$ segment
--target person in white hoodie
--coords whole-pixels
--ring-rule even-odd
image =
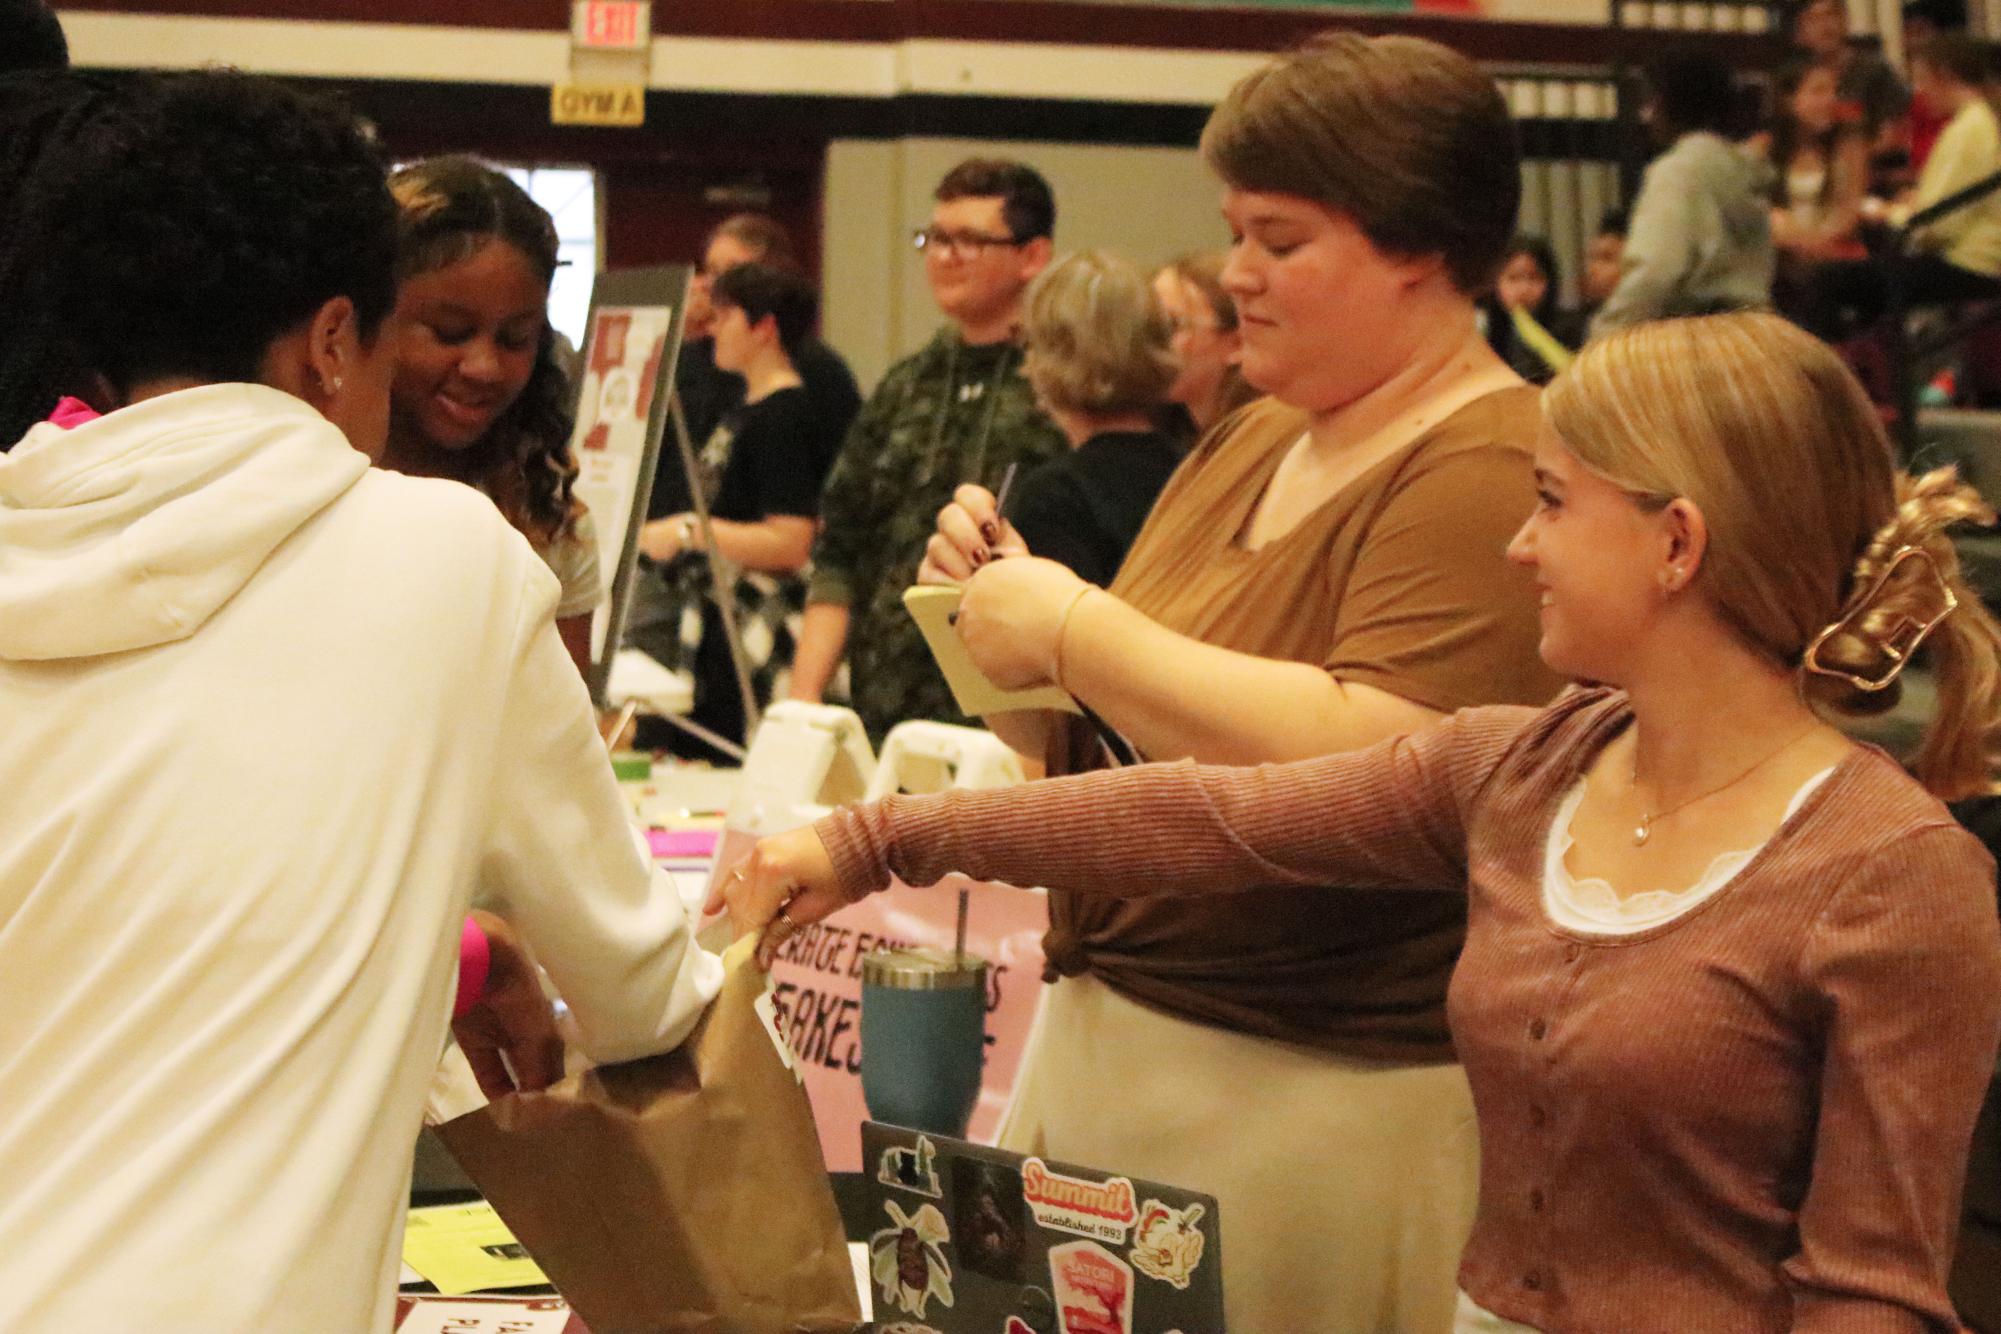
[[[1590,322],[1591,339],[1646,320],[1769,306],[1776,263],[1765,188],[1770,169],[1724,139],[1736,98],[1730,70],[1714,57],[1688,50],[1664,54],[1646,69],[1648,130],[1667,148],[1646,170],[1634,205],[1617,285]]]
[[[475,899],[516,922],[574,1011],[585,1052],[600,1062],[633,1058],[681,1043],[720,984],[721,962],[693,946],[685,909],[636,847],[580,680],[553,627],[556,579],[482,495],[458,485],[369,469],[387,427],[395,215],[381,166],[352,117],[266,80],[207,72],[120,81],[48,74],[0,89],[0,707],[0,1328],[12,1333],[389,1330],[413,1140],[452,1004],[462,917]]]

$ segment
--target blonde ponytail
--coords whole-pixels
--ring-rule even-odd
[[[1879,416],[1851,372],[1827,345],[1774,314],[1733,314],[1641,324],[1592,343],[1544,395],[1545,419],[1583,465],[1636,495],[1690,498],[1702,512],[1711,536],[1698,579],[1721,619],[1752,649],[1797,675],[1803,699],[1827,712],[1860,716],[1889,710],[1901,696],[1898,676],[1920,644],[1928,642],[1939,686],[1936,709],[1912,768],[1922,783],[1948,800],[1994,789],[1992,759],[2001,731],[2001,628],[1964,581],[1947,529],[1962,522],[1995,523],[1994,512],[1948,468],[1915,479],[1897,470]]]
[[[1807,700],[1839,714],[1864,715],[1882,712],[1895,705],[1902,691],[1898,677],[1921,643],[1929,640],[1939,690],[1934,711],[1912,768],[1921,782],[1942,799],[1956,799],[1993,789],[1993,742],[2001,732],[2001,629],[1964,578],[1948,529],[1963,522],[1995,523],[1994,510],[1948,466],[1915,478],[1900,473],[1896,479],[1897,509],[1874,534],[1851,571],[1841,615],[1817,636],[1803,657],[1801,683]]]

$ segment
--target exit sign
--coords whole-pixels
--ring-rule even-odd
[[[579,0],[573,6],[572,40],[574,48],[597,50],[646,50],[650,43],[650,3],[646,0]]]

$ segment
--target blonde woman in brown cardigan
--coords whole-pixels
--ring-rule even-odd
[[[1899,476],[1868,400],[1829,349],[1773,316],[1736,315],[1641,326],[1596,344],[1551,388],[1537,461],[1541,500],[1510,548],[1541,588],[1542,652],[1556,670],[1606,685],[1570,693],[1549,709],[1479,708],[1362,752],[1254,769],[1168,765],[1104,772],[1007,791],[889,799],[763,844],[728,890],[738,922],[776,939],[899,876],[922,885],[946,871],[1123,896],[1209,894],[1269,884],[1468,885],[1472,924],[1450,996],[1454,1035],[1475,1092],[1483,1151],[1479,1216],[1461,1267],[1460,1330],[1599,1332],[1957,1330],[1945,1289],[1970,1130],[2001,1036],[2001,947],[1990,858],[1938,800],[1988,789],[1997,718],[1997,627],[1962,582],[1946,527],[1992,514],[1948,472]],[[1922,641],[1939,675],[1939,710],[1911,776],[1825,721],[1893,703],[1899,671]]]

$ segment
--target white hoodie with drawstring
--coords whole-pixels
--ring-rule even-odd
[[[637,850],[582,684],[551,623],[557,582],[486,498],[466,487],[377,471],[304,402],[262,386],[225,384],[169,393],[74,428],[40,425],[0,458],[0,1329],[19,1334],[91,1330],[371,1332],[390,1328],[413,1140],[449,1019],[462,914],[475,901],[512,917],[569,1002],[593,1059],[623,1060],[678,1045],[720,985],[720,961],[694,947],[682,903]]]

